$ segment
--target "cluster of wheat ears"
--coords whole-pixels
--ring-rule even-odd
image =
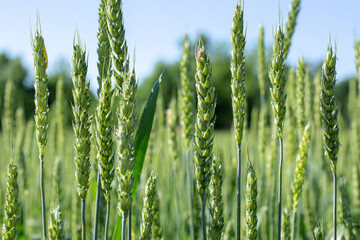
[[[160,100],[156,101],[162,76],[154,85],[140,119],[135,112],[137,83],[134,64],[129,57],[123,22],[122,0],[101,0],[99,10],[98,47],[98,101],[94,114],[90,113],[90,95],[87,77],[87,55],[78,35],[74,41],[71,67],[73,128],[73,153],[68,155],[64,148],[67,144],[65,133],[63,80],[59,79],[57,86],[54,125],[56,130],[51,141],[56,141],[54,155],[46,155],[49,125],[53,125],[49,119],[49,95],[47,74],[48,60],[39,22],[31,40],[34,62],[35,126],[24,124],[23,109],[14,110],[14,86],[8,80],[5,91],[2,138],[7,142],[10,161],[8,165],[4,200],[0,198],[3,209],[2,239],[22,239],[31,235],[26,232],[25,216],[27,190],[38,191],[26,183],[31,174],[28,169],[31,144],[24,144],[34,129],[40,165],[40,195],[43,239],[85,239],[90,236],[94,239],[130,239],[135,236],[140,239],[240,239],[244,237],[250,239],[295,239],[304,238],[323,239],[328,238],[355,239],[360,237],[359,225],[355,220],[360,213],[359,137],[357,81],[360,82],[360,40],[355,42],[356,65],[359,77],[353,81],[348,103],[353,117],[350,133],[343,134],[352,139],[343,143],[349,155],[354,159],[353,172],[342,175],[352,176],[351,194],[344,176],[340,182],[340,211],[337,205],[337,160],[340,146],[338,112],[335,96],[336,70],[336,53],[329,42],[321,73],[312,78],[304,59],[300,57],[297,70],[286,70],[285,65],[300,8],[300,0],[292,0],[285,28],[279,25],[274,32],[271,64],[267,66],[265,58],[264,28],[260,26],[258,52],[258,70],[260,109],[252,112],[253,121],[249,130],[246,125],[248,113],[246,96],[244,11],[240,3],[236,4],[231,33],[231,79],[227,79],[231,89],[233,118],[232,145],[222,149],[215,138],[215,111],[217,99],[212,76],[212,65],[209,53],[200,39],[192,57],[188,36],[184,38],[179,78],[181,82],[177,100],[171,100],[165,121]],[[333,174],[333,221],[324,226],[331,229],[328,234],[323,233],[319,219],[326,219],[328,213],[315,198],[320,198],[319,181],[314,172],[307,175],[308,155],[317,167],[325,155],[331,165],[322,165],[323,170]],[[63,162],[72,155],[75,165],[76,195],[72,199],[71,234],[66,232],[63,208],[64,181],[62,171]],[[142,172],[149,176],[146,183],[140,224],[136,217],[138,206],[133,205]],[[51,208],[46,207],[45,173],[50,166],[48,158],[54,158]],[[291,187],[285,187],[286,199],[283,195],[283,168],[293,173],[289,179]],[[225,150],[235,148],[236,164],[232,164]],[[163,172],[158,163],[169,162],[171,173]],[[91,201],[93,212],[86,205],[89,191],[95,196]],[[196,76],[191,75],[191,57],[196,61]],[[301,199],[305,181],[309,181],[303,203]],[[167,146],[166,154],[161,154],[162,144]],[[166,192],[157,191],[160,186],[168,188]],[[231,220],[232,212],[236,212],[236,221]],[[152,128],[155,111],[157,124]],[[238,167],[233,175],[229,169]],[[323,141],[316,137],[322,132]],[[117,193],[117,199],[112,192],[113,187]],[[337,233],[338,223],[342,231]],[[50,218],[45,216],[50,209]],[[270,93],[265,89],[270,85]],[[244,155],[247,160],[244,168]]]

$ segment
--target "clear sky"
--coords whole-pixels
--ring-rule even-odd
[[[157,60],[173,61],[179,58],[181,53],[179,43],[186,32],[194,39],[199,32],[205,32],[215,41],[226,41],[230,45],[230,36],[231,22],[237,0],[123,0],[124,23],[126,30],[126,36],[131,56],[136,48],[136,64],[137,76],[140,81],[150,74]],[[49,71],[56,69],[56,60],[63,56],[70,64],[71,58],[74,33],[77,28],[89,54],[89,77],[92,82],[92,88],[97,89],[96,82],[97,71],[96,62],[98,5],[100,1],[88,0],[63,0],[59,1],[43,0],[36,0],[10,1],[0,0],[0,51],[5,51],[14,56],[21,56],[30,71],[32,67],[32,51],[30,43],[30,26],[34,29],[38,12],[40,18],[49,60]],[[288,62],[294,65],[299,57],[303,56],[306,61],[313,62],[323,60],[331,34],[333,42],[337,41],[338,55],[337,71],[339,79],[350,76],[355,74],[353,47],[355,37],[360,36],[360,20],[359,16],[360,0],[302,0],[300,13],[289,56]],[[281,21],[285,23],[291,0],[244,0],[245,10],[244,18],[247,30],[247,48],[252,47],[256,44],[259,26],[263,24],[265,28],[265,40],[269,45],[272,40],[273,32],[279,21],[279,11],[281,15]]]

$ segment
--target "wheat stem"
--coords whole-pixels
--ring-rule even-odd
[[[97,175],[97,187],[96,192],[95,209],[94,223],[93,236],[93,240],[95,240],[97,239],[98,231],[98,227],[99,209],[99,202],[101,189],[100,176],[100,171],[98,168]]]
[[[283,139],[281,138],[279,138],[279,142],[280,146],[279,145],[280,155],[279,172],[278,191],[278,240],[280,240],[281,236],[281,215],[282,197],[282,174],[283,156]]]
[[[126,224],[127,212],[123,212],[122,215],[122,229],[121,240],[125,240],[126,234],[125,227],[126,229]]]
[[[86,204],[85,199],[81,199],[81,216],[82,232],[82,240],[86,240],[86,227],[85,210]]]
[[[206,240],[207,239],[206,228],[205,212],[206,208],[205,210],[206,204],[205,195],[204,195],[202,196],[201,197],[201,216],[202,230],[203,240]]]
[[[241,231],[240,233],[241,225],[241,183],[241,144],[238,144],[237,149],[237,159],[238,163],[237,174],[237,239],[240,240],[241,238]]]
[[[193,190],[191,174],[190,165],[190,150],[187,150],[186,153],[186,158],[185,160],[186,164],[187,176],[188,190],[188,194],[190,210],[190,232],[192,240],[195,240],[194,225],[193,206],[192,195],[193,197]]]
[[[47,239],[47,235],[46,220],[46,216],[45,199],[44,182],[44,162],[43,160],[44,156],[42,155],[39,157],[41,158],[40,165],[40,183],[41,201],[42,216],[43,234],[43,239]]]
[[[104,232],[105,230],[104,235],[104,240],[107,240],[108,238],[108,228],[109,224],[110,210],[110,201],[106,201],[107,206],[106,213],[105,229]]]
[[[337,179],[336,170],[336,166],[333,166],[333,200],[333,226],[334,240],[337,239]]]

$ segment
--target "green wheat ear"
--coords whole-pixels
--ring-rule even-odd
[[[151,240],[152,238],[152,226],[154,217],[153,214],[153,206],[154,200],[156,193],[156,177],[151,175],[148,180],[146,185],[144,201],[142,212],[142,221],[140,229],[140,240]]]
[[[223,236],[224,222],[223,207],[224,209],[222,195],[222,184],[223,182],[221,170],[222,171],[220,160],[214,155],[212,166],[212,174],[210,182],[210,214],[211,216],[209,234],[209,239],[214,240],[220,240]]]
[[[72,92],[74,100],[72,108],[74,116],[73,127],[75,138],[74,149],[75,147],[75,153],[76,177],[78,185],[77,190],[79,196],[82,200],[86,199],[87,194],[90,183],[90,171],[91,165],[90,160],[91,138],[90,127],[92,118],[89,115],[90,97],[89,84],[86,80],[87,68],[86,53],[79,44],[74,44],[73,50],[74,48],[72,63],[73,68],[72,71],[72,77],[74,88]]]
[[[152,229],[153,239],[157,240],[161,240],[162,238],[162,230],[160,218],[160,204],[159,195],[157,191],[154,197],[153,208],[153,224]]]
[[[194,125],[195,107],[194,109],[195,102],[195,98],[194,79],[190,75],[190,46],[187,34],[185,36],[183,42],[183,49],[182,58],[180,64],[180,73],[181,85],[180,96],[181,102],[180,100],[181,107],[180,120],[183,132],[185,148],[189,148],[192,138],[194,130]]]
[[[291,238],[291,234],[290,217],[290,213],[291,213],[288,207],[284,207],[282,217],[282,221],[283,223],[281,233],[281,240],[290,240]]]
[[[341,213],[339,217],[340,221],[344,223],[347,233],[346,231],[347,238],[345,239],[356,239],[356,238],[353,232],[353,221],[351,213],[350,202],[350,198],[347,186],[344,178],[343,176],[340,180],[340,189],[341,197],[340,199]]]
[[[300,0],[292,0],[290,10],[288,14],[288,19],[286,23],[286,27],[284,43],[284,59],[286,59],[290,48],[291,42],[292,37],[295,30],[297,17],[300,10]]]
[[[306,65],[304,59],[301,57],[298,62],[298,65],[296,75],[296,92],[295,90],[297,103],[295,108],[297,112],[296,111],[297,124],[299,136],[303,133],[303,130],[305,126],[305,116],[306,118],[305,111],[305,85]]]
[[[336,105],[335,91],[336,77],[336,72],[335,68],[336,62],[336,55],[333,51],[329,45],[324,63],[322,67],[322,74],[320,102],[321,102],[320,110],[321,112],[322,120],[324,131],[324,144],[325,154],[328,156],[332,163],[332,170],[334,173],[335,169],[337,160],[337,154],[340,146],[339,139],[339,129],[337,120],[338,112]]]
[[[114,78],[116,83],[117,93],[119,95],[126,77],[126,64],[128,53],[127,44],[125,38],[125,31],[123,23],[122,0],[107,0],[106,9],[106,15],[108,32],[109,42],[111,49],[111,55],[113,70]]]
[[[101,185],[104,190],[104,195],[106,200],[110,202],[111,187],[114,177],[114,173],[115,163],[113,151],[112,128],[112,111],[111,107],[112,97],[111,82],[110,73],[108,69],[108,72],[101,81],[101,85],[100,89],[98,106],[97,106],[95,115],[96,131],[96,142],[97,154],[98,166],[100,170]]]
[[[286,110],[286,105],[285,107],[286,99],[285,88],[286,80],[284,72],[285,65],[284,62],[284,37],[281,28],[279,26],[274,37],[273,47],[272,62],[271,67],[269,72],[269,76],[272,86],[270,90],[272,98],[272,102],[271,103],[275,118],[275,123],[277,127],[277,134],[279,138],[282,138],[283,131],[284,121]]]
[[[247,167],[246,188],[246,230],[248,238],[252,240],[257,239],[257,221],[258,223],[257,214],[257,196],[258,192],[257,187],[257,180],[254,168],[253,167],[251,162],[249,160],[248,169]]]
[[[7,175],[6,192],[5,201],[5,213],[3,221],[2,234],[4,240],[13,240],[17,239],[17,235],[19,220],[19,211],[20,207],[19,198],[19,189],[18,185],[17,180],[18,173],[16,165],[11,161],[8,166]]]
[[[119,207],[120,214],[127,213],[130,207],[133,182],[134,182],[133,169],[135,161],[134,158],[134,139],[135,117],[134,109],[135,107],[135,95],[137,87],[135,75],[135,69],[133,69],[131,73],[128,73],[123,83],[120,97],[121,101],[120,107],[118,111],[118,121],[117,138],[118,142],[117,151],[119,158],[119,164],[116,170],[119,185],[118,190]],[[127,63],[125,71],[128,71],[128,61]]]
[[[305,127],[303,134],[302,139],[299,146],[299,152],[296,159],[296,163],[295,176],[294,181],[292,186],[293,198],[292,203],[293,211],[297,213],[297,209],[299,201],[299,200],[302,190],[303,183],[304,181],[306,168],[305,168],[309,146],[310,138],[310,126],[308,123]]]
[[[238,145],[240,145],[242,140],[244,123],[245,109],[245,56],[244,52],[245,44],[245,38],[243,26],[243,10],[239,3],[236,7],[235,12],[232,23],[231,38],[232,43],[231,58],[231,65],[230,67],[232,76],[231,80],[232,98],[232,106],[233,110],[234,122],[235,139]]]
[[[51,213],[50,217],[49,236],[51,240],[63,240],[65,239],[65,235],[63,219],[59,203],[57,203],[57,204]]]
[[[36,133],[37,143],[39,150],[40,161],[43,161],[44,151],[45,153],[45,147],[47,143],[47,135],[49,122],[48,121],[48,114],[49,110],[48,103],[49,93],[48,86],[48,81],[46,71],[48,64],[47,55],[44,42],[44,38],[37,28],[34,38],[32,40],[33,53],[34,63],[34,77],[35,99],[35,119]]]
[[[323,234],[322,233],[320,224],[316,224],[318,225],[314,228],[313,233],[313,239],[316,240],[324,240]]]

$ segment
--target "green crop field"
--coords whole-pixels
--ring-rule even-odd
[[[47,71],[49,64],[46,49],[46,36],[42,33],[39,19],[31,36],[34,64],[35,112],[27,119],[24,106],[16,103],[17,91],[10,77],[5,83],[5,96],[1,99],[0,168],[0,230],[3,239],[192,239],[228,240],[233,239],[360,239],[360,39],[354,39],[354,50],[358,77],[350,80],[345,109],[340,108],[335,89],[337,50],[331,39],[325,49],[321,69],[315,71],[300,57],[296,68],[287,67],[286,62],[300,9],[300,0],[292,0],[285,22],[274,27],[270,63],[266,58],[263,26],[259,30],[256,74],[258,82],[257,96],[258,106],[249,105],[247,96],[248,88],[245,64],[247,57],[245,52],[246,34],[243,3],[238,3],[234,11],[231,30],[230,77],[221,83],[231,89],[231,129],[216,128],[216,109],[222,106],[213,77],[217,69],[205,42],[200,37],[194,50],[187,34],[182,41],[182,56],[179,63],[178,87],[168,103],[163,97],[166,68],[162,72],[140,105],[137,100],[138,86],[134,56],[128,52],[121,0],[101,0],[99,5],[97,62],[98,72],[97,80],[98,84],[97,98],[93,98],[89,87],[87,50],[78,33],[74,36],[72,60],[70,64],[72,87],[66,89],[63,77],[56,79],[56,92],[49,91]]]

